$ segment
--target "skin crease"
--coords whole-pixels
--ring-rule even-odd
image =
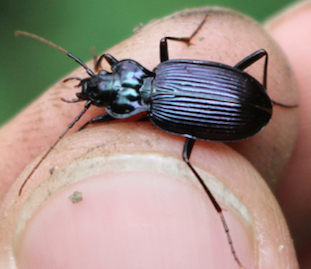
[[[298,80],[300,99],[300,108],[301,112],[300,119],[298,137],[294,152],[286,169],[281,183],[278,187],[276,194],[286,216],[296,247],[299,264],[302,269],[311,267],[311,259],[310,255],[311,243],[311,205],[310,201],[311,197],[310,164],[311,133],[310,128],[311,114],[309,102],[311,98],[310,85],[311,51],[310,46],[311,40],[310,29],[305,25],[310,25],[311,21],[311,1],[304,1],[295,7],[289,9],[272,20],[267,22],[266,27],[268,31],[276,40],[286,53],[297,76]]]
[[[32,159],[47,148],[81,110],[84,104],[66,104],[59,101],[60,96],[72,100],[72,87],[75,83],[71,82],[65,85],[59,82],[14,119],[2,128],[0,135],[1,172],[0,193],[3,200],[1,213],[7,208],[12,208],[11,218],[15,219],[21,207],[33,189],[48,176],[47,171],[52,167],[60,170],[81,156],[87,156],[120,152],[150,152],[167,155],[180,160],[184,138],[167,134],[146,123],[115,123],[91,128],[66,138],[62,142],[40,167],[26,187],[22,197],[16,199],[19,187],[29,171],[24,172],[14,186],[8,191],[17,176]],[[253,221],[253,233],[246,229],[247,240],[234,240],[236,245],[243,244],[249,248],[254,245],[254,253],[241,253],[240,259],[252,268],[298,268],[296,259],[286,225],[272,194],[256,171],[238,152],[247,157],[256,155],[256,158],[248,158],[262,175],[267,175],[267,182],[272,187],[281,173],[277,167],[267,174],[264,169],[269,163],[272,148],[279,153],[273,155],[279,162],[279,167],[285,167],[296,133],[297,110],[284,110],[277,108],[271,123],[257,136],[234,146],[235,151],[229,147],[220,143],[197,142],[192,158],[194,164],[221,180],[246,206],[251,213]],[[258,43],[265,48],[272,51],[268,87],[269,94],[273,99],[286,104],[298,103],[297,96],[294,90],[295,81],[290,74],[284,78],[284,86],[293,85],[293,87],[284,94],[275,91],[275,87],[269,88],[275,76],[286,73],[277,63],[284,60],[277,51],[257,25],[240,15],[223,10],[216,9],[208,16],[208,21],[198,35],[210,37],[202,40],[198,38],[193,40],[194,45],[189,47],[183,44],[169,43],[169,50],[175,58],[201,59],[217,61],[233,65],[254,51],[261,48],[254,44]],[[182,13],[158,22],[154,22],[144,28],[132,38],[108,51],[118,59],[129,58],[134,59],[151,69],[159,63],[158,54],[158,43],[161,37],[166,35],[183,36],[191,33],[204,17],[203,10],[196,10]],[[232,53],[232,28],[241,29],[241,22],[248,35],[243,35],[243,31],[238,31],[242,36],[234,36],[237,49]],[[26,269],[25,258],[22,247],[15,246],[15,254]],[[98,108],[91,108],[84,118],[83,122],[103,112]],[[239,225],[234,225],[235,218],[228,213],[229,226],[232,233],[238,233]],[[262,66],[249,68],[261,79]],[[40,226],[32,222],[29,229],[29,234],[40,230]],[[85,71],[80,67],[72,76],[85,77]],[[254,36],[249,37],[254,42],[243,48],[244,38],[248,39],[251,32]],[[78,260],[72,256],[68,247],[61,255]],[[12,225],[7,225],[2,231],[7,234],[12,233]],[[220,253],[215,259],[215,267],[223,258]],[[29,238],[26,233],[22,237],[21,246]],[[55,252],[48,247],[46,257]],[[197,197],[196,191],[189,193],[190,197]],[[230,249],[225,240],[223,248]],[[173,192],[171,194],[182,200],[179,195]],[[10,244],[10,240],[2,242],[1,248],[5,243]],[[178,187],[178,183],[173,180],[172,184]],[[266,234],[269,229],[273,230],[272,234]],[[207,266],[204,259],[202,269]],[[234,260],[229,252],[228,259]],[[166,29],[174,29],[173,34]],[[78,125],[70,133],[77,131]],[[54,203],[54,208],[62,207]],[[148,261],[148,253],[143,253]],[[143,188],[140,193],[149,191]],[[53,234],[52,224],[49,230]],[[213,244],[220,244],[217,239]],[[287,122],[282,120],[282,116],[286,118]],[[221,228],[216,214],[215,218]],[[49,210],[53,209],[52,201]],[[171,210],[178,212],[176,207]],[[232,266],[238,266],[233,261]],[[202,199],[206,199],[203,193]],[[176,205],[186,206],[180,203]]]

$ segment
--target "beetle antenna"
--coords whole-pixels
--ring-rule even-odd
[[[88,109],[90,107],[91,103],[90,99],[89,101],[87,101],[84,107],[84,108],[68,126],[66,129],[57,139],[50,147],[35,166],[25,180],[20,188],[19,192],[19,196],[20,196],[24,187],[28,181],[29,179],[40,165],[46,158],[49,154],[54,148],[58,143],[64,136],[75,124]]]
[[[78,58],[61,47],[43,38],[33,34],[27,32],[21,31],[17,31],[16,30],[15,35],[22,35],[30,37],[48,45],[48,46],[52,47],[65,54],[74,60],[85,69],[88,74],[92,77],[94,76],[94,74],[92,70],[91,70]]]

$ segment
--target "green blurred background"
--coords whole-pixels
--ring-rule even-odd
[[[80,0],[30,0],[26,1],[12,0],[0,0],[0,61],[1,65],[0,80],[0,125],[12,117],[41,93],[56,81],[77,67],[77,64],[60,53],[45,45],[28,38],[14,36],[15,30],[22,30],[37,34],[67,49],[84,61],[92,59],[91,48],[95,47],[99,53],[132,35],[133,29],[141,23],[146,24],[152,19],[159,18],[186,8],[214,5],[232,8],[248,15],[260,21],[264,20],[295,1],[292,0],[143,0],[113,0],[90,0],[86,1]]]

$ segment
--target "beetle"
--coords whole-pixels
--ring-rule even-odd
[[[175,59],[169,60],[168,40],[182,42],[189,45],[191,40],[206,22],[207,15],[190,37],[176,37],[166,36],[160,40],[160,63],[152,72],[133,59],[116,60],[111,54],[102,54],[94,65],[97,75],[78,58],[62,48],[38,36],[25,32],[16,31],[16,35],[26,35],[45,43],[70,57],[85,69],[89,77],[83,79],[75,77],[68,78],[63,81],[78,80],[81,91],[76,93],[77,99],[71,100],[61,99],[66,102],[71,103],[86,101],[84,108],[52,145],[35,166],[22,185],[19,192],[20,196],[27,181],[59,141],[87,110],[92,105],[105,108],[105,113],[95,117],[84,124],[79,130],[83,129],[90,124],[130,118],[141,113],[146,112],[149,119],[155,126],[164,131],[176,135],[186,137],[182,157],[194,174],[213,204],[221,219],[233,256],[239,267],[243,267],[236,253],[227,224],[220,206],[198,173],[189,161],[194,144],[197,139],[211,141],[230,142],[248,139],[258,133],[271,120],[273,104],[289,108],[294,107],[275,102],[270,99],[266,91],[267,79],[268,53],[263,49],[257,50],[232,67],[228,65],[216,62],[197,60]],[[244,71],[248,67],[262,58],[265,58],[262,83]],[[101,69],[101,63],[105,59],[111,67],[111,72]]]

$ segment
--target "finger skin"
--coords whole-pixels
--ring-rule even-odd
[[[311,82],[310,74],[311,66],[311,51],[310,46],[311,42],[310,29],[308,26],[311,22],[311,1],[304,1],[282,13],[275,19],[267,23],[266,27],[271,34],[278,42],[287,55],[296,74],[298,80],[300,99],[300,116],[298,136],[294,151],[277,191],[277,195],[289,224],[295,243],[300,264],[300,268],[311,268],[311,262],[310,251],[311,245],[311,184],[310,177],[311,169],[310,165],[311,159],[311,131],[310,127],[311,117],[311,108],[310,104],[311,96],[310,86]]]
[[[277,268],[297,268],[296,260],[284,219],[269,189],[257,172],[240,154],[244,156],[264,175],[271,186],[276,181],[290,154],[295,136],[295,120],[297,116],[297,110],[276,109],[272,120],[264,131],[250,140],[232,145],[239,153],[220,143],[198,142],[192,157],[193,163],[225,184],[229,193],[245,206],[251,218],[245,218],[237,204],[226,201],[226,195],[220,190],[219,197],[229,215],[234,212],[233,222],[229,216],[228,224],[233,235],[238,235],[234,242],[240,252],[241,260],[250,268],[269,268],[273,265]],[[166,134],[147,123],[119,123],[90,128],[66,138],[59,144],[34,175],[26,186],[23,196],[15,201],[20,186],[30,169],[24,172],[5,198],[1,212],[11,211],[10,218],[1,224],[9,228],[1,241],[3,250],[15,236],[14,253],[22,265],[24,261],[23,250],[27,241],[27,233],[23,234],[23,226],[19,231],[18,236],[14,235],[14,227],[6,224],[17,220],[20,208],[28,197],[37,197],[34,192],[40,192],[37,188],[41,182],[52,182],[47,179],[50,168],[55,167],[58,177],[67,166],[77,165],[74,160],[118,153],[144,153],[149,152],[180,159],[184,138]],[[193,41],[194,45],[188,47],[182,44],[170,43],[169,47],[171,58],[185,58],[217,61],[233,65],[256,50],[264,48],[270,52],[269,92],[274,100],[287,104],[297,101],[294,79],[289,69],[284,68],[285,59],[274,44],[257,24],[244,16],[221,9],[215,9],[209,15],[207,24]],[[6,160],[10,165],[2,164],[8,179],[2,181],[2,195],[6,193],[13,180],[27,162],[50,145],[57,136],[81,109],[83,105],[75,104],[68,110],[69,105],[59,102],[59,97],[71,99],[70,84],[64,85],[59,83],[4,128],[2,133],[3,141],[1,148],[8,150],[16,147],[18,151],[11,150]],[[192,10],[152,23],[128,40],[108,51],[118,59],[133,58],[151,70],[158,62],[158,42],[163,36],[172,35],[167,29],[174,29],[174,35],[181,36],[192,32],[204,16],[203,10]],[[260,80],[262,76],[262,66],[253,66],[249,71]],[[102,112],[99,108],[92,108],[84,119],[85,121]],[[85,71],[80,68],[70,76],[85,77]],[[222,255],[213,262],[218,265],[227,259]],[[47,188],[40,195],[47,198],[52,189]],[[41,230],[33,228],[30,223],[28,231]],[[224,241],[224,248],[229,249],[228,243]],[[36,123],[39,118],[42,122],[39,127]],[[278,85],[277,81],[283,81],[285,85]],[[205,259],[201,268],[207,267]],[[239,225],[232,224],[237,218]],[[237,44],[237,48],[232,48],[232,44]],[[40,213],[33,219],[40,218]],[[48,129],[49,135],[44,137]],[[59,181],[66,181],[67,177]],[[217,241],[212,244],[222,243]]]

